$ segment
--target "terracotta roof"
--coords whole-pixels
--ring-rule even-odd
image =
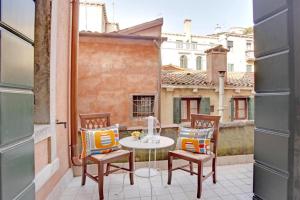
[[[178,66],[171,64],[167,64],[169,65],[164,65],[160,68],[163,70],[174,71],[184,71],[185,69]]]
[[[177,71],[162,70],[161,75],[161,82],[163,86],[188,86],[209,87],[215,87],[215,83],[209,82],[207,80],[207,72],[193,70]],[[236,72],[228,72],[227,75],[227,80],[226,85],[227,87],[244,88],[249,88],[254,87],[254,73]]]
[[[158,26],[162,26],[163,24],[163,18],[159,18],[157,19],[134,26],[117,31],[116,32],[116,33],[123,34],[127,34],[129,35],[134,34],[141,31],[152,28],[153,27]]]

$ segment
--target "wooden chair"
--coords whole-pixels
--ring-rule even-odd
[[[99,199],[102,200],[104,199],[103,185],[104,181],[104,175],[108,176],[109,174],[117,171],[121,169],[124,170],[129,171],[130,183],[132,186],[134,183],[133,175],[134,167],[134,161],[133,152],[126,150],[117,150],[106,154],[102,154],[92,155],[82,159],[82,185],[85,185],[86,180],[86,176],[87,176],[98,183],[99,195]],[[92,129],[105,127],[110,126],[110,113],[98,113],[96,114],[80,114],[80,120],[82,128]],[[87,162],[89,161],[94,164],[98,164],[98,176],[93,176],[87,172]],[[121,167],[111,164],[111,163],[121,159],[122,158],[128,158],[129,164],[129,169]],[[104,165],[107,164],[106,171],[104,173]],[[111,167],[116,169],[110,170]]]
[[[202,188],[202,182],[210,176],[212,175],[213,183],[216,183],[216,167],[217,149],[219,129],[219,124],[220,116],[214,116],[195,114],[191,114],[191,128],[209,128],[214,127],[213,138],[212,136],[211,142],[213,147],[210,155],[203,154],[199,154],[181,150],[168,151],[168,184],[171,185],[172,175],[172,171],[180,169],[181,170],[188,172],[192,175],[194,174],[197,175],[197,198],[201,198]],[[185,160],[189,162],[189,164],[180,167],[172,168],[172,162],[173,158],[177,158]],[[208,161],[212,161],[212,171],[204,176],[203,173],[203,164]],[[199,166],[197,172],[193,172],[193,163],[195,163]],[[184,168],[189,166],[189,169]]]

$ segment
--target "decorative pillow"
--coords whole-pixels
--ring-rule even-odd
[[[211,139],[213,135],[214,129],[214,128],[201,129],[197,129],[181,127],[180,129],[179,136],[180,137],[196,138],[207,139]]]
[[[212,137],[214,129],[213,128],[203,129],[182,128],[181,129],[180,127],[180,131],[177,144],[178,149],[189,151],[196,153],[209,154],[210,152],[210,141]]]
[[[205,139],[193,138],[189,138],[179,137],[178,142],[178,148],[184,150],[196,153],[209,154],[210,152],[210,139]]]
[[[97,129],[81,129],[82,145],[82,150],[81,157],[83,158],[90,155],[99,154],[103,154],[107,153],[120,149],[119,140],[119,131],[117,126],[110,126],[112,127],[108,127]]]

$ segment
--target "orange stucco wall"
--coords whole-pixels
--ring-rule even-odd
[[[68,109],[69,101],[68,97],[69,89],[69,71],[70,61],[69,63],[70,55],[70,1],[66,0],[57,0],[58,6],[57,27],[57,45],[56,52],[50,52],[56,54],[56,119],[60,121],[66,121],[69,125],[68,118]],[[59,168],[56,172],[43,186],[36,194],[36,200],[44,200],[53,189],[58,182],[64,175],[69,168],[68,149],[68,140],[69,128],[66,128],[62,125],[58,125],[56,128],[56,138],[57,156],[59,159]],[[35,154],[36,155],[35,160],[44,159],[39,154]],[[35,146],[38,148],[45,149],[45,146]],[[37,151],[40,149],[34,149]]]
[[[80,34],[78,73],[79,78],[78,83],[78,112],[82,113],[111,112],[111,122],[129,126],[136,126],[136,119],[132,118],[132,95],[143,94],[155,95],[155,112],[158,116],[159,81],[160,57],[160,49],[152,40],[104,37],[99,36],[88,36]]]

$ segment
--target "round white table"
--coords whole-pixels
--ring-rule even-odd
[[[166,148],[171,146],[174,144],[174,140],[170,138],[162,136],[159,136],[159,143],[145,143],[140,140],[136,140],[132,136],[121,139],[119,142],[121,145],[127,148],[133,149],[134,151],[137,149],[148,149],[149,151],[149,157],[148,164],[148,168],[142,168],[135,170],[135,174],[140,177],[142,177],[149,178],[158,174],[158,172],[156,166],[156,150],[159,149]],[[155,151],[154,156],[155,168],[151,168],[151,151],[153,150]]]

